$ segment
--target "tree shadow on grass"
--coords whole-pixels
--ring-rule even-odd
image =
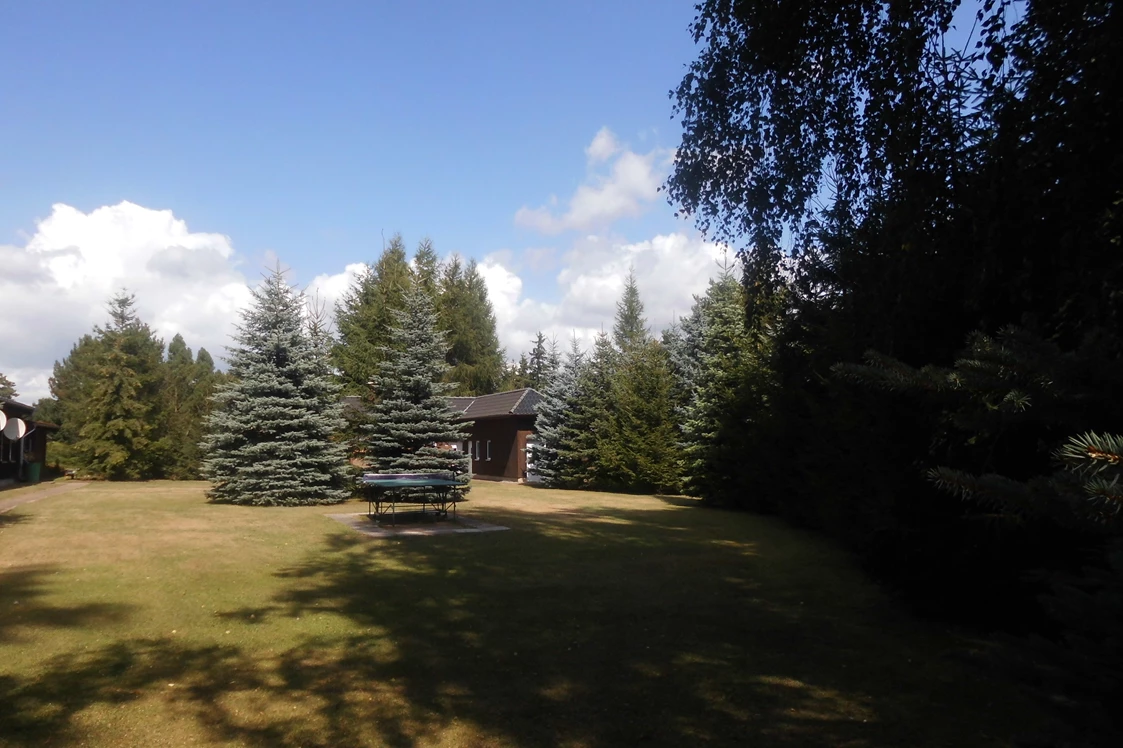
[[[95,650],[56,657],[46,663],[36,677],[23,679],[0,675],[0,745],[24,746],[86,744],[87,738],[81,726],[74,723],[76,716],[92,705],[120,706],[139,699],[158,688],[176,692],[178,698],[199,706],[210,703],[229,687],[252,687],[259,680],[256,666],[235,647],[193,647],[181,645],[168,639],[152,639],[117,642]]]
[[[900,625],[902,619],[876,605],[844,599],[857,577],[795,564],[776,544],[793,535],[778,532],[757,538],[718,513],[704,532],[694,531],[677,511],[615,510],[548,514],[489,510],[487,519],[513,527],[514,533],[376,542],[344,534],[331,536],[322,550],[279,574],[289,582],[270,610],[254,609],[253,618],[339,615],[367,630],[367,635],[313,640],[287,652],[275,695],[302,693],[319,705],[320,740],[300,739],[310,745],[386,744],[408,746],[435,739],[439,733],[467,729],[471,740],[531,745],[680,745],[693,743],[795,745],[987,745],[996,731],[1015,729],[1008,713],[987,711],[997,701],[974,672],[880,626]],[[213,726],[225,737],[265,745],[260,735],[242,729],[218,712]],[[930,659],[919,671],[911,660]]]
[[[15,514],[8,512],[0,513],[0,530],[2,530],[6,527],[25,523],[29,519],[27,515],[19,514]]]
[[[743,516],[685,516],[677,509],[549,513],[489,509],[486,518],[512,527],[512,532],[382,540],[336,532],[300,562],[277,573],[284,585],[269,605],[220,612],[233,625],[268,626],[283,620],[319,621],[297,646],[250,652],[231,646],[191,646],[168,639],[126,641],[53,659],[35,676],[0,679],[0,745],[66,744],[87,740],[75,716],[90,707],[161,697],[188,714],[210,739],[255,746],[410,746],[435,743],[522,745],[777,745],[781,746],[988,745],[1005,743],[1019,714],[989,684],[907,628],[908,622],[872,599],[858,576],[831,567],[843,558],[804,546],[771,524],[748,526]],[[332,634],[335,619],[347,621],[342,633]]]
[[[55,605],[46,600],[51,576],[59,572],[59,567],[48,565],[18,567],[0,572],[0,643],[19,640],[22,631],[40,628],[81,628],[101,625],[122,621],[131,613],[132,607],[128,605],[105,603],[87,603],[75,605]]]

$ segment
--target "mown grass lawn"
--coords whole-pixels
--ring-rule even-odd
[[[699,508],[684,500],[555,491],[477,482],[464,509],[470,516],[510,527],[508,532],[378,540],[363,536],[324,515],[365,510],[365,504],[294,509],[246,508],[205,503],[202,483],[95,484],[0,514],[0,746],[135,745],[359,746],[364,745],[693,745],[924,746],[1003,745],[1039,724],[1032,703],[1015,688],[960,655],[979,644],[899,612],[842,554],[824,542],[762,517]]]

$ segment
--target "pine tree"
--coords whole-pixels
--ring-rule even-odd
[[[530,386],[530,382],[528,374],[528,362],[525,353],[521,353],[519,361],[504,361],[501,371],[500,381],[497,387],[497,391],[507,391],[524,388]]]
[[[191,480],[199,478],[202,455],[199,445],[203,437],[203,426],[206,415],[210,410],[210,400],[220,376],[215,372],[213,360],[205,349],[200,349],[195,358],[181,335],[177,334],[169,345],[164,371],[163,407],[165,412],[166,424],[164,476],[172,479]]]
[[[560,359],[556,339],[546,337],[543,332],[539,330],[533,343],[533,347],[527,359],[525,370],[528,386],[540,391],[547,389],[558,370],[560,365]]]
[[[148,478],[159,474],[163,455],[164,419],[160,401],[162,373],[163,344],[135,314],[135,296],[123,291],[110,299],[110,325],[96,329],[97,343],[82,403],[76,403],[69,432],[73,437],[74,452],[82,468],[96,476],[117,480]]]
[[[660,344],[650,338],[633,270],[627,278],[624,291],[618,304],[613,330],[613,337],[617,350],[607,388],[596,396],[608,400],[600,408],[597,422],[588,424],[597,438],[592,473],[599,487],[632,491],[673,490],[677,485],[677,432],[672,395],[673,378],[667,354]]]
[[[622,357],[613,378],[611,390],[612,412],[604,428],[605,438],[601,440],[601,474],[607,485],[622,490],[641,492],[673,492],[678,488],[678,449],[672,397],[672,377],[666,353],[658,342],[650,340],[639,347],[631,348]]]
[[[577,409],[578,381],[584,367],[584,355],[574,335],[565,362],[543,394],[543,399],[537,407],[537,417],[535,423],[537,434],[534,450],[535,469],[549,486],[565,488],[565,476],[571,472],[570,465],[573,459],[573,444],[576,435],[572,425],[572,418]]]
[[[429,295],[434,304],[438,303],[439,291],[440,261],[430,239],[427,237],[422,239],[419,243],[413,259],[413,271],[415,284]]]
[[[61,361],[55,362],[49,384],[54,405],[48,409],[53,411],[54,422],[61,428],[56,433],[52,453],[53,457],[68,468],[82,468],[73,447],[86,418],[86,412],[93,389],[98,379],[98,369],[102,346],[92,334],[85,334],[73,345],[68,355]]]
[[[447,404],[446,395],[455,386],[442,380],[448,366],[445,360],[446,342],[438,327],[437,315],[427,294],[415,288],[405,296],[405,309],[396,313],[396,323],[391,329],[384,362],[374,381],[376,400],[366,429],[368,436],[368,458],[373,471],[385,473],[412,472],[438,472],[466,478],[470,467],[467,456],[459,451],[440,448],[440,444],[456,443],[467,439],[468,435]]]
[[[82,426],[75,447],[84,468],[92,474],[112,480],[126,480],[150,477],[154,467],[150,460],[153,443],[151,426],[149,422],[150,407],[140,399],[141,380],[131,366],[121,338],[110,342],[100,361],[99,376],[88,405],[90,416]]]
[[[624,353],[643,347],[651,337],[648,328],[633,268],[629,271],[622,296],[618,302],[613,331],[613,340],[618,351]]]
[[[0,373],[0,398],[13,399],[17,397],[18,395],[15,384],[6,376],[2,373]]]
[[[213,409],[206,420],[203,473],[213,483],[209,495],[215,501],[254,505],[303,505],[337,503],[348,499],[345,448],[332,439],[344,426],[339,388],[331,379],[325,346],[311,335],[306,327],[304,295],[289,286],[278,267],[253,292],[253,303],[243,314],[228,359],[233,380],[216,390]]]
[[[547,366],[550,373],[547,382],[547,387],[560,370],[562,365],[562,359],[561,350],[556,336],[551,336],[548,341]]]
[[[201,423],[197,423],[190,405],[195,385],[195,362],[192,352],[180,334],[176,334],[168,346],[163,393],[164,407],[166,416],[167,442],[165,470],[167,476],[176,479],[196,478],[199,459],[198,443],[201,438]]]
[[[488,297],[486,285],[473,259],[465,266],[459,256],[453,254],[442,268],[437,306],[439,329],[445,333],[448,348],[446,360],[450,367],[445,374],[445,381],[456,384],[453,395],[468,395],[487,394],[497,391],[503,378],[503,352],[499,345],[493,308]]]
[[[332,350],[333,361],[338,370],[344,394],[366,396],[371,392],[369,384],[377,372],[383,357],[395,311],[403,308],[405,294],[412,286],[412,272],[407,261],[404,243],[400,235],[394,235],[374,265],[367,265],[336,307],[336,326],[339,338]]]

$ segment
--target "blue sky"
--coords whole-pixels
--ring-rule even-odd
[[[712,251],[651,187],[665,177],[680,134],[667,96],[696,52],[689,30],[692,2],[645,1],[604,3],[163,2],[7,3],[0,12],[0,93],[6,106],[0,125],[0,247],[7,264],[25,268],[19,288],[1,288],[8,298],[45,283],[67,312],[42,345],[0,331],[0,371],[14,372],[26,400],[44,392],[40,374],[104,313],[92,293],[123,284],[137,291],[142,312],[164,333],[194,332],[209,349],[219,345],[221,308],[209,322],[190,319],[191,302],[169,312],[171,297],[200,299],[184,268],[162,276],[171,246],[188,248],[184,266],[213,267],[214,284],[253,279],[274,256],[292,269],[295,282],[322,287],[329,298],[346,284],[346,266],[376,259],[384,234],[400,231],[410,246],[427,234],[443,255],[455,251],[486,263],[505,343],[513,356],[529,329],[590,331],[615,300],[611,276],[636,263],[654,326],[685,307],[709,274]],[[61,281],[59,252],[74,252],[83,283]],[[684,276],[678,264],[708,268]]]

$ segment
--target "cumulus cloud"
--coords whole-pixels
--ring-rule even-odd
[[[584,231],[604,229],[619,219],[640,216],[658,197],[658,190],[670,165],[672,152],[665,149],[655,149],[645,154],[639,154],[622,147],[608,128],[603,128],[585,150],[591,166],[612,161],[607,173],[592,171],[584,184],[580,185],[570,199],[564,212],[557,214],[550,205],[534,208],[522,207],[514,214],[516,224],[547,234],[555,234],[573,230]]]
[[[606,161],[620,150],[621,147],[614,133],[607,127],[603,127],[597,133],[585,152],[590,163],[594,164]]]
[[[194,350],[203,347],[220,357],[240,310],[250,301],[250,290],[237,264],[230,239],[222,234],[193,232],[169,210],[153,210],[126,201],[85,213],[68,205],[56,204],[23,247],[0,245],[0,296],[5,302],[5,323],[0,330],[0,369],[17,382],[22,399],[30,402],[47,395],[47,379],[54,361],[63,358],[79,337],[107,321],[106,300],[124,287],[136,295],[138,314],[166,341],[179,332]]]
[[[361,262],[348,264],[342,272],[333,274],[321,274],[316,276],[305,290],[310,302],[322,304],[329,316],[334,318],[334,312],[337,304],[345,295],[347,291],[355,281],[364,271],[366,264]]]
[[[544,303],[531,298],[525,293],[523,279],[503,261],[506,257],[491,255],[479,263],[495,312],[500,340],[511,359],[530,348],[530,342],[539,330],[556,338],[564,348],[574,333],[587,350],[598,332],[611,330],[616,304],[622,293],[628,272],[633,268],[651,331],[657,335],[675,319],[689,313],[694,295],[704,293],[710,279],[719,273],[725,247],[682,233],[672,233],[633,243],[592,235],[576,241],[564,258],[564,269],[556,276],[560,299],[555,303]]]

